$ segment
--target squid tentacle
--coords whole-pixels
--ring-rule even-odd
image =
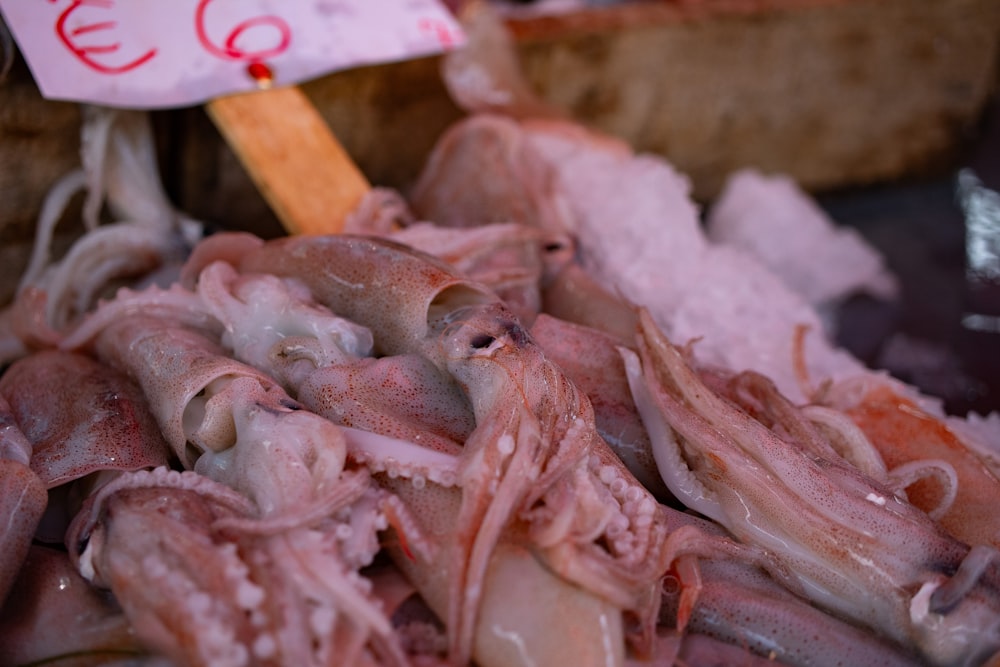
[[[801,408],[805,417],[821,428],[828,434],[831,443],[839,456],[856,466],[860,470],[875,479],[885,479],[887,474],[886,466],[882,457],[861,429],[856,426],[846,415],[839,411],[819,405],[808,405]]]
[[[944,614],[953,609],[961,600],[973,590],[992,564],[1000,561],[1000,552],[994,547],[987,545],[977,545],[972,547],[968,554],[963,558],[956,572],[944,583],[935,589],[929,600],[929,611],[938,614]]]
[[[959,482],[958,476],[953,465],[943,459],[924,459],[901,464],[889,471],[887,477],[891,488],[902,494],[905,488],[922,479],[934,479],[943,487],[941,498],[935,507],[925,508],[927,515],[934,519],[939,519],[950,510],[957,497]]]
[[[638,355],[628,348],[620,347],[619,351],[624,362],[629,385],[638,409],[652,441],[661,445],[653,448],[654,459],[661,476],[670,491],[688,507],[709,518],[719,521],[724,517],[722,508],[714,492],[701,482],[683,459],[677,435],[655,407],[655,401],[643,378],[642,366]]]

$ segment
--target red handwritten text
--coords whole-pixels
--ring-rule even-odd
[[[332,72],[429,55],[456,48],[466,41],[460,25],[440,0],[0,0],[0,9],[45,97],[129,108],[172,108],[202,103],[222,95],[280,85],[295,85]]]
[[[258,62],[276,56],[286,51],[291,41],[291,29],[286,21],[276,16],[270,15],[258,16],[243,20],[236,24],[221,43],[213,42],[208,33],[206,22],[207,8],[214,0],[200,0],[196,9],[195,26],[198,40],[207,51],[220,58],[232,60],[251,61]],[[239,46],[240,41],[250,30],[268,28],[276,31],[276,43],[272,46],[253,50]]]
[[[74,0],[58,17],[55,27],[56,34],[62,43],[82,62],[95,71],[107,74],[119,74],[136,69],[153,58],[157,52],[155,48],[133,55],[137,50],[124,48],[122,43],[114,35],[119,23],[114,20],[101,20],[99,12],[114,9],[114,0]],[[92,16],[87,10],[94,9],[99,13]]]

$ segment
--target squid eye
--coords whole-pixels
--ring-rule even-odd
[[[493,336],[486,334],[479,334],[473,338],[470,342],[471,347],[475,349],[484,349],[488,347],[496,340]]]
[[[522,326],[517,321],[508,321],[503,323],[503,330],[505,335],[509,338],[510,344],[517,348],[521,348],[528,344],[529,340],[528,334]]]

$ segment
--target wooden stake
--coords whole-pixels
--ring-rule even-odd
[[[298,87],[291,86],[215,98],[206,105],[208,113],[286,229],[291,234],[321,234],[342,232],[345,218],[359,203],[371,186],[326,124],[312,103]]]

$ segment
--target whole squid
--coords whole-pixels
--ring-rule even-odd
[[[261,273],[238,274],[230,263],[220,259],[203,266],[192,281],[206,308],[226,329],[223,341],[234,357],[268,374],[311,410],[350,430],[345,431],[352,456],[365,456],[369,467],[379,465],[370,448],[376,440],[360,431],[381,434],[400,441],[410,441],[447,455],[455,454],[475,425],[470,406],[455,383],[423,356],[416,354],[395,355],[378,358],[372,357],[373,337],[369,330],[335,314],[314,300],[309,290],[295,280]],[[402,442],[392,444],[400,464]]]
[[[993,547],[965,545],[949,535],[927,515],[845,461],[820,456],[783,437],[781,430],[768,428],[711,391],[689,367],[681,351],[672,346],[644,309],[640,314],[638,354],[622,348],[637,405],[653,441],[657,464],[668,487],[684,504],[723,525],[740,543],[672,533],[668,549],[676,554],[720,555],[738,553],[760,564],[792,590],[831,611],[867,625],[902,644],[916,648],[928,662],[941,665],[975,665],[1000,651],[1000,580]]]

